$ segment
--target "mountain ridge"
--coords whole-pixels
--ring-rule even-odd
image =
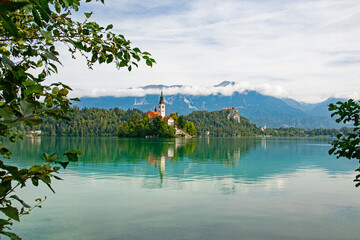
[[[159,101],[160,91],[163,91],[166,105],[166,109],[167,115],[175,111],[181,115],[187,115],[194,111],[199,110],[213,111],[220,110],[224,107],[233,107],[239,110],[240,115],[248,119],[259,126],[264,126],[276,128],[281,127],[314,128],[339,128],[343,125],[338,124],[330,117],[330,113],[327,108],[328,103],[346,99],[331,98],[319,103],[308,103],[302,102],[289,98],[279,98],[262,94],[253,90],[247,90],[240,92],[235,91],[232,95],[228,96],[220,93],[207,95],[174,94],[170,95],[166,95],[166,89],[173,87],[184,87],[181,85],[174,85],[170,86],[160,85],[149,85],[142,88],[159,89],[159,94],[148,94],[142,97],[133,97],[129,96],[125,97],[82,97],[80,102],[74,104],[81,108],[88,107],[95,107],[108,109],[113,108],[128,109],[136,108],[142,111],[154,110]],[[213,87],[221,88],[234,86],[235,82],[225,81]]]

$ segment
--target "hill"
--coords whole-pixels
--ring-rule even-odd
[[[197,131],[199,135],[203,136],[207,135],[215,137],[241,136],[255,136],[255,134],[260,132],[260,128],[253,124],[247,119],[241,116],[240,115],[237,109],[224,109],[220,111],[214,111],[210,112],[206,111],[195,111],[185,117],[186,120],[193,122]]]

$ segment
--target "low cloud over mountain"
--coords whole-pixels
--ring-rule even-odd
[[[159,85],[150,85],[142,87],[117,91],[118,95],[111,94],[100,97],[83,97],[80,102],[75,104],[81,107],[119,108],[123,109],[134,108],[144,111],[153,110],[158,103],[159,99],[160,91],[164,92],[167,114],[174,112],[181,114],[188,114],[194,111],[199,110],[213,111],[222,109],[222,107],[234,107],[238,109],[240,114],[259,126],[278,127],[321,128],[336,128],[340,127],[330,116],[327,106],[330,102],[335,102],[339,99],[332,98],[320,103],[314,104],[299,102],[293,99],[287,98],[281,98],[282,89],[272,86],[260,86],[248,89],[246,84],[239,84],[232,82],[226,81],[212,87],[206,88],[202,88],[194,86],[187,86],[175,85],[171,86]]]

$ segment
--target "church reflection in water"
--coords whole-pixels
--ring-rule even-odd
[[[180,138],[176,138],[171,141],[167,141],[160,143],[162,145],[160,155],[158,151],[153,151],[149,150],[149,154],[146,158],[147,163],[154,166],[154,167],[158,168],[159,172],[160,182],[160,187],[162,187],[166,166],[166,161],[177,161],[179,157],[183,157],[184,152],[187,155],[192,153],[195,149],[197,143],[196,139]]]
[[[160,181],[158,187],[162,187],[164,182],[166,168],[168,165],[168,176],[179,178],[186,178],[185,175],[189,172],[192,176],[192,171],[195,171],[200,176],[205,173],[203,171],[194,169],[194,163],[206,164],[204,165],[196,165],[207,168],[213,166],[225,168],[233,168],[237,167],[242,155],[246,154],[252,148],[256,146],[256,142],[242,139],[219,139],[211,141],[207,138],[201,139],[195,139],[177,138],[169,141],[160,142],[152,146],[155,148],[149,148],[145,158],[148,165],[151,165],[158,169],[158,174]],[[151,188],[155,187],[155,185],[148,182],[146,185]]]

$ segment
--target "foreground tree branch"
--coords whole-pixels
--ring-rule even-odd
[[[77,52],[86,59],[88,67],[92,68],[94,64],[113,63],[119,68],[125,68],[129,71],[142,60],[150,67],[156,62],[149,53],[131,46],[131,42],[122,35],[111,32],[113,25],[103,27],[94,22],[90,21],[91,13],[85,13],[84,21],[80,22],[72,20],[72,13],[79,11],[80,0],[0,0],[0,137],[8,138],[11,142],[15,142],[18,136],[12,129],[21,125],[33,127],[42,124],[44,117],[51,117],[57,119],[71,120],[68,114],[71,109],[71,101],[76,99],[71,99],[67,96],[71,88],[60,82],[47,85],[42,83],[48,76],[58,72],[58,66],[61,65],[56,48],[59,42],[65,44],[74,59]],[[59,165],[64,168],[72,161],[77,161],[82,152],[75,150],[67,151],[59,155],[55,153],[44,153],[41,158],[47,163],[43,165],[34,165],[27,169],[18,169],[17,167],[5,164],[4,160],[11,157],[11,151],[0,142],[0,155],[5,159],[0,160],[0,211],[4,215],[0,219],[0,233],[12,239],[21,239],[16,234],[10,231],[13,220],[20,221],[20,216],[28,213],[32,208],[16,195],[9,195],[15,193],[17,188],[27,187],[28,182],[38,187],[40,181],[45,184],[53,191],[51,184],[51,179],[62,179],[56,175],[60,169]],[[13,205],[14,201],[21,204],[20,210]],[[36,206],[40,206],[41,198]]]

